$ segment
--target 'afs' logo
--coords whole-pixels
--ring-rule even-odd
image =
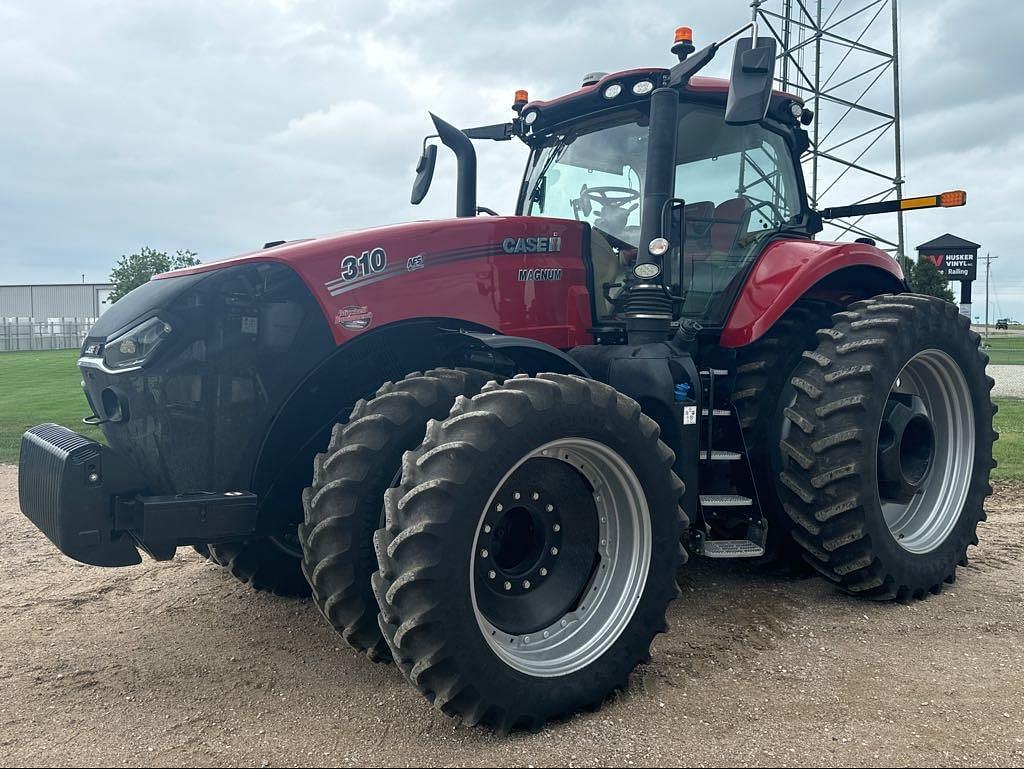
[[[552,237],[545,237],[507,238],[502,241],[503,250],[507,253],[544,253],[559,252],[561,249],[561,237],[554,236]]]

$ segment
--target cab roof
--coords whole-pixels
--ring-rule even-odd
[[[575,91],[547,100],[536,100],[526,103],[521,113],[524,117],[535,110],[538,114],[535,130],[539,132],[546,128],[580,116],[607,108],[632,103],[639,103],[647,99],[647,95],[635,96],[631,90],[636,83],[645,80],[656,83],[670,72],[666,67],[649,67],[625,70],[605,75],[594,83],[582,86]],[[729,81],[726,79],[696,75],[690,79],[685,89],[687,93],[698,97],[725,98],[729,89]],[[774,90],[770,110],[781,102],[795,101],[803,106],[804,100],[799,96],[779,90]],[[604,99],[602,95],[607,87],[616,83],[622,85],[622,93],[613,101]]]

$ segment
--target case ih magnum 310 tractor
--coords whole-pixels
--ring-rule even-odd
[[[320,611],[350,645],[377,660],[394,660],[409,681],[443,712],[505,732],[598,705],[644,660],[678,590],[675,578],[689,555],[746,559],[784,569],[806,564],[848,593],[876,600],[918,600],[952,582],[975,539],[992,468],[993,406],[978,337],[952,304],[909,293],[897,262],[870,242],[818,242],[823,218],[965,203],[964,193],[811,211],[799,166],[812,116],[797,97],[772,90],[776,46],[750,26],[695,53],[687,28],[677,31],[675,66],[590,75],[579,90],[546,102],[517,95],[512,122],[460,131],[436,117],[417,171],[413,203],[427,193],[440,140],[458,159],[457,217],[268,245],[258,252],[160,276],[117,302],[93,327],[79,358],[84,389],[107,446],[50,423],[25,433],[20,462],[21,509],[66,555],[89,564],[124,567],[189,545],[254,588],[289,595],[311,594]],[[531,148],[514,217],[477,207],[473,141],[514,139]],[[723,45],[739,38],[729,82],[696,76]]]

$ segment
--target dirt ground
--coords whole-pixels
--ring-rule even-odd
[[[63,557],[18,513],[15,470],[0,466],[0,763],[6,766],[65,765],[202,765],[206,766],[411,765],[687,765],[924,766],[945,765],[1024,766],[1024,487],[1002,486],[990,505],[990,520],[959,581],[941,596],[915,605],[874,605],[839,596],[820,579],[776,582],[736,566],[698,563],[688,566],[680,599],[670,612],[671,633],[658,639],[651,664],[635,673],[629,689],[598,712],[501,740],[485,730],[463,728],[434,710],[390,666],[374,665],[344,647],[309,604],[255,594],[189,551],[169,562],[109,571],[79,565]]]

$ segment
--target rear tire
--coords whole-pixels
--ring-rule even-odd
[[[440,369],[408,375],[405,379],[384,384],[371,399],[357,402],[348,421],[335,427],[327,452],[316,457],[314,483],[302,493],[305,518],[298,531],[303,553],[302,570],[313,589],[313,598],[321,613],[350,646],[376,661],[389,661],[390,654],[377,622],[378,609],[371,587],[371,577],[378,567],[373,547],[373,534],[383,523],[383,500],[385,491],[398,481],[403,453],[416,447],[422,441],[428,420],[446,418],[457,396],[476,394],[493,375],[475,370]]]
[[[788,310],[761,339],[737,351],[735,383],[732,394],[732,403],[739,421],[761,510],[768,523],[765,555],[752,561],[753,566],[795,575],[807,575],[812,572],[802,558],[803,551],[793,538],[794,523],[784,509],[776,489],[778,475],[782,468],[782,459],[779,450],[787,393],[792,397],[789,382],[805,351],[814,349],[817,344],[816,330],[832,325],[830,313],[821,304],[801,303]]]
[[[880,601],[921,599],[955,580],[957,565],[967,565],[967,547],[977,544],[976,527],[985,517],[983,502],[993,492],[988,477],[995,464],[992,457],[994,406],[989,398],[993,380],[984,374],[988,357],[978,349],[979,338],[954,305],[929,297],[908,294],[883,296],[855,303],[834,316],[833,327],[820,331],[818,349],[805,354],[792,379],[798,398],[786,412],[790,430],[780,445],[787,462],[780,476],[781,496],[797,527],[794,535],[810,565],[844,591]]]
[[[545,721],[597,706],[614,690],[626,687],[632,669],[647,659],[654,635],[667,631],[665,608],[679,594],[675,576],[686,557],[679,540],[689,524],[679,507],[683,485],[672,471],[673,452],[659,440],[658,427],[633,400],[596,381],[543,373],[536,378],[516,377],[502,386],[492,383],[473,399],[460,398],[445,422],[430,422],[423,444],[404,458],[402,484],[386,494],[387,527],[373,537],[381,569],[373,578],[382,629],[401,671],[437,708],[470,724],[488,723],[504,734],[516,728],[538,729]]]

